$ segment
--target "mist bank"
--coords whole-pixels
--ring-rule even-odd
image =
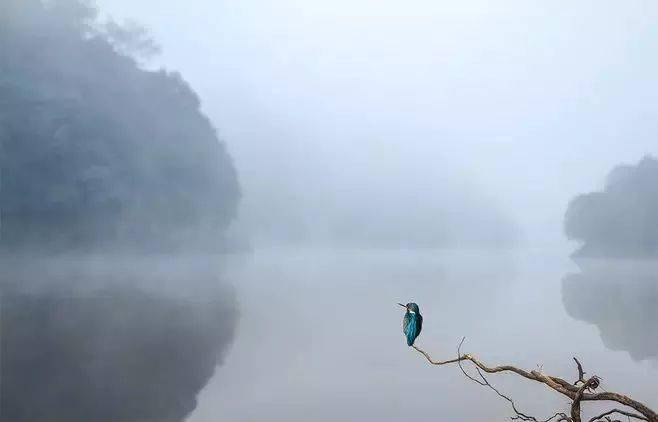
[[[521,229],[500,204],[497,197],[486,192],[460,170],[448,165],[425,165],[402,150],[398,156],[387,155],[387,160],[379,159],[377,153],[369,157],[355,145],[354,150],[339,157],[324,156],[319,152],[309,153],[310,157],[304,166],[310,166],[310,161],[318,163],[317,167],[298,169],[305,177],[296,177],[283,171],[277,178],[262,181],[263,174],[248,173],[241,179],[245,186],[245,194],[236,228],[248,234],[256,246],[272,246],[357,248],[380,249],[473,248],[508,248],[514,246],[522,237]],[[300,162],[293,156],[288,166],[301,166]],[[266,164],[263,173],[269,173]]]
[[[570,202],[564,219],[565,231],[570,239],[579,241],[583,244],[574,255],[584,257],[645,257],[658,258],[658,194],[658,160],[650,156],[646,156],[635,165],[621,165],[614,168],[608,175],[603,190],[579,195]]]

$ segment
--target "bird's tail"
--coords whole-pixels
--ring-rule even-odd
[[[406,338],[407,344],[410,348],[414,343],[415,339],[413,336],[414,335],[407,335]]]

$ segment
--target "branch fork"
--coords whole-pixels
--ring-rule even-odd
[[[576,357],[572,358],[576,364],[579,379],[572,383],[561,378],[544,374],[538,370],[529,371],[509,365],[489,366],[473,355],[460,353],[465,340],[464,336],[459,343],[457,349],[457,357],[445,360],[435,360],[425,351],[415,345],[411,346],[426,359],[430,364],[439,366],[457,363],[463,374],[470,380],[493,391],[500,397],[509,402],[514,413],[510,420],[538,422],[582,422],[581,403],[589,401],[598,401],[621,405],[622,409],[614,408],[589,419],[588,422],[623,422],[618,419],[613,419],[614,416],[622,416],[631,421],[631,419],[650,422],[658,422],[658,414],[646,405],[623,394],[608,392],[595,392],[600,386],[600,377],[594,375],[585,379],[586,374],[580,361]],[[502,393],[488,381],[485,375],[494,373],[511,372],[529,380],[544,384],[551,389],[567,397],[571,402],[570,413],[557,412],[546,419],[540,419],[519,411],[514,401],[509,397]],[[463,362],[470,362],[477,372],[477,376],[469,374],[464,367]]]

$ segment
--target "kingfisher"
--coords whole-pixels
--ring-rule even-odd
[[[419,307],[415,302],[405,304],[399,303],[398,304],[406,309],[406,311],[403,320],[403,332],[406,338],[407,344],[409,346],[413,346],[414,342],[421,332],[422,326],[423,318],[419,311]]]

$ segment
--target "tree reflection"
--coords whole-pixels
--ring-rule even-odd
[[[633,360],[658,359],[658,282],[658,262],[648,261],[614,260],[585,260],[577,262],[582,270],[578,273],[567,274],[562,281],[562,292],[563,302],[567,312],[574,318],[594,324],[598,327],[603,342],[607,348],[617,351],[627,351]]]

